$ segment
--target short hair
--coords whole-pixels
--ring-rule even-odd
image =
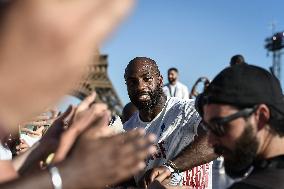
[[[230,61],[230,65],[233,66],[239,64],[246,64],[245,61],[244,57],[242,55],[238,54],[233,56],[232,56]]]
[[[172,71],[176,71],[174,72],[178,73],[178,69],[174,67],[172,67],[168,69],[168,73]]]
[[[157,64],[153,59],[146,57],[136,57],[130,61],[125,69],[124,77],[126,80],[126,74],[130,66],[136,62],[146,62],[151,63],[152,68],[153,67],[155,74],[157,74],[157,76],[161,76],[159,68]]]

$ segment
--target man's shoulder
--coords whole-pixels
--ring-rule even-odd
[[[269,188],[273,189],[284,188],[284,179],[283,181],[284,175],[284,171],[283,167],[272,167],[274,166],[270,167],[260,168],[255,171],[254,171],[246,178],[241,181],[236,183],[229,188],[230,189],[248,188],[257,189],[264,189]],[[249,187],[244,187],[247,186]]]
[[[164,89],[168,89],[170,84],[168,83],[167,83],[163,85],[163,89],[166,90]]]
[[[128,131],[135,128],[135,127],[139,122],[139,120],[137,116],[138,116],[139,112],[137,110],[130,118],[130,119],[123,124],[123,129],[127,131]]]
[[[199,121],[199,115],[196,110],[195,107],[195,100],[191,99],[183,99],[175,97],[170,97],[167,107],[167,111],[170,112],[174,113],[176,115],[183,115],[181,116],[188,120],[192,119],[194,117],[198,119]]]
[[[179,87],[188,89],[188,87],[184,84],[179,81],[177,82],[177,86],[179,86]]]
[[[195,104],[195,100],[191,99],[184,99],[176,97],[170,97],[169,99],[168,106],[173,107],[171,108],[186,109],[195,109],[194,102]]]

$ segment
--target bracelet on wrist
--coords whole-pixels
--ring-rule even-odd
[[[179,173],[180,171],[174,162],[170,160],[167,161],[167,162],[163,164],[164,166],[168,168],[171,172],[172,173]]]
[[[58,168],[54,166],[49,166],[51,167],[48,167],[49,172],[51,176],[51,178],[52,184],[54,189],[62,189],[62,179],[60,174]]]

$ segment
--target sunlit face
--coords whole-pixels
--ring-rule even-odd
[[[168,72],[168,79],[169,83],[174,83],[176,80],[177,82],[178,74],[176,71],[172,70]]]
[[[215,153],[219,154],[224,156],[224,160],[225,168],[227,174],[232,177],[236,177],[241,176],[245,173],[252,163],[256,156],[259,145],[256,135],[256,127],[250,120],[251,116],[254,116],[253,113],[247,119],[240,117],[228,122],[222,126],[224,127],[224,136],[217,136],[214,132],[209,130],[209,143],[213,146]],[[226,105],[210,104],[204,106],[204,121],[208,128],[213,125],[214,120],[230,116],[240,111],[232,106]]]
[[[126,83],[129,97],[132,103],[140,110],[148,110],[159,103],[160,98],[163,93],[162,87],[163,83],[162,81],[162,77],[157,74],[157,72],[149,62],[143,61],[138,61],[128,66],[125,76]]]

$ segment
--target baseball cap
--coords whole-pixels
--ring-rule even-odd
[[[203,116],[202,107],[206,104],[226,104],[233,105],[239,107],[251,107],[258,104],[262,103],[268,105],[279,113],[284,115],[284,100],[281,86],[279,81],[276,77],[266,70],[260,67],[246,64],[242,64],[231,67],[226,68],[219,73],[213,80],[206,89],[196,100],[196,108],[202,117]]]

